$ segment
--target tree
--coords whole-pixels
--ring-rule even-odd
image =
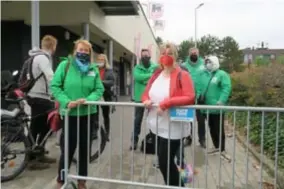
[[[243,71],[243,65],[242,67],[243,61],[243,54],[241,50],[239,50],[239,46],[238,44],[232,37],[228,36],[226,37],[225,37],[221,40],[221,44],[219,52],[220,53],[221,65],[222,69],[223,69],[230,73],[234,71],[240,72],[238,71]]]
[[[186,40],[182,41],[178,47],[178,55],[179,59],[182,59],[180,60],[185,61],[188,56],[189,50],[190,48],[194,47],[194,43],[192,39],[190,40]]]
[[[220,53],[219,51],[221,46],[221,42],[219,38],[215,36],[208,35],[206,36],[201,37],[200,41],[197,42],[197,45],[199,49],[200,53],[200,55],[204,57],[204,56],[209,55],[217,55],[217,57]]]
[[[163,43],[163,39],[162,38],[158,36],[156,39],[157,44],[160,45]]]

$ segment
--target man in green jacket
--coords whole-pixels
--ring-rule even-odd
[[[214,56],[210,56],[205,59],[205,69],[201,72],[196,86],[197,88],[197,93],[196,95],[200,104],[211,105],[226,105],[228,101],[229,97],[231,93],[231,80],[229,74],[224,71],[219,69],[219,61],[218,57]],[[210,150],[208,150],[208,154],[213,154],[221,152],[221,156],[225,159],[229,161],[231,160],[230,156],[226,153],[225,148],[225,143],[224,120],[224,111],[220,110],[208,110],[209,115],[207,118],[207,110],[201,110],[201,112],[208,120],[209,127],[212,140],[214,148]],[[221,135],[221,141],[219,140]]]
[[[140,103],[141,101],[141,97],[150,78],[154,72],[158,67],[158,65],[154,63],[150,60],[151,58],[148,49],[142,49],[141,52],[141,59],[140,63],[135,66],[134,69],[133,73],[134,77],[134,101]],[[141,125],[143,117],[144,111],[144,107],[135,107],[135,108],[134,129],[131,140],[132,144],[130,148],[130,150],[136,150],[139,139],[139,135],[141,131]]]
[[[200,72],[204,70],[204,61],[199,55],[199,50],[196,48],[191,48],[189,51],[189,56],[185,62],[181,65],[181,68],[189,72],[194,83],[195,90],[195,94],[196,92],[197,81],[199,80],[199,76]],[[200,112],[200,110],[196,110],[196,115],[198,126],[198,134],[200,146],[204,148],[206,147],[205,138],[205,120],[203,116]],[[191,137],[190,135],[187,139],[188,144],[190,145],[192,141]]]

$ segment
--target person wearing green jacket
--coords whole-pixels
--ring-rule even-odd
[[[197,97],[199,104],[210,105],[226,105],[232,90],[231,86],[231,82],[230,75],[224,71],[219,69],[219,61],[218,57],[214,56],[208,56],[205,60],[205,67],[206,69],[201,72],[198,80],[197,81]],[[230,156],[226,153],[225,148],[225,142],[224,119],[224,111],[220,110],[208,110],[209,115],[207,118],[207,110],[201,110],[201,112],[207,120],[209,125],[211,138],[214,146],[212,149],[208,150],[208,154],[215,154],[221,152],[221,156],[225,159],[229,161],[231,160]],[[221,141],[219,140],[221,135]]]
[[[153,63],[150,59],[151,59],[150,54],[148,49],[142,49],[141,52],[141,59],[140,63],[135,66],[133,71],[134,81],[134,99],[132,99],[136,102],[141,103],[141,98],[144,91],[148,82],[148,81],[154,72],[158,67],[158,64]],[[144,111],[144,107],[135,107],[134,128],[131,139],[131,143],[130,150],[136,150],[139,139],[139,135],[141,131],[141,124],[143,119]]]
[[[93,62],[93,55],[92,46],[87,40],[78,40],[75,44],[75,50],[73,55],[62,61],[57,68],[51,83],[51,89],[53,97],[59,102],[60,108],[60,112],[63,117],[65,116],[65,110],[69,110],[68,114],[69,132],[68,140],[69,142],[69,168],[77,146],[77,141],[79,139],[78,155],[79,153],[80,164],[78,174],[82,176],[87,176],[88,155],[88,127],[89,117],[92,121],[97,111],[97,106],[95,105],[89,106],[83,104],[87,101],[98,101],[102,98],[104,91],[104,87],[100,78],[98,67]],[[64,182],[63,174],[64,168],[64,126],[60,140],[61,153],[59,163],[57,182],[58,184],[58,188],[61,188]],[[86,187],[84,180],[78,180],[78,189],[85,189]],[[77,129],[77,123],[79,117],[79,132]],[[77,139],[77,133],[79,133],[79,138]],[[90,130],[94,127],[90,126]]]
[[[181,65],[181,68],[189,72],[194,83],[195,93],[196,93],[197,82],[200,78],[199,77],[200,72],[201,72],[205,69],[204,66],[204,59],[199,56],[199,52],[198,48],[191,48],[189,51],[189,56],[185,62]],[[198,132],[199,142],[201,147],[206,148],[206,144],[205,139],[206,139],[205,125],[205,120],[204,116],[200,113],[200,110],[196,110],[196,115],[198,126]],[[188,137],[187,138],[187,142],[190,146],[192,141],[192,140],[190,136]]]

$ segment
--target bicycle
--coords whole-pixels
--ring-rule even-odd
[[[6,110],[1,108],[1,169],[1,182],[4,182],[12,180],[21,174],[25,169],[29,161],[31,155],[38,157],[42,156],[48,153],[43,146],[46,141],[53,131],[51,128],[47,134],[46,134],[42,142],[38,145],[38,135],[36,139],[32,136],[29,126],[29,124],[32,119],[25,111],[25,106],[27,106],[27,99],[24,94],[20,91],[14,83],[13,84],[9,84],[9,86],[4,88],[6,90],[1,90],[1,97],[4,97],[5,100],[16,107],[12,110]],[[100,149],[92,154],[90,154],[90,160],[94,161],[105,150],[106,140],[104,131],[101,127],[100,132],[101,140]],[[20,155],[24,155],[23,161],[19,163],[19,168],[7,175],[2,172],[6,165],[10,168],[16,165],[15,159]],[[18,148],[19,144],[23,144],[24,148],[23,150],[11,150],[14,143]]]

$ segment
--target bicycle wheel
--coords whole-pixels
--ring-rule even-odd
[[[101,126],[99,130],[98,128],[98,133],[100,129],[99,137],[92,138],[90,145],[91,150],[90,151],[90,163],[91,163],[97,159],[103,152],[105,148],[107,141],[106,133],[105,131]],[[75,156],[72,160],[73,163],[77,163],[76,154]],[[94,150],[92,150],[92,147],[98,147],[98,149]],[[97,144],[94,144],[95,143]]]
[[[9,123],[6,128],[1,125],[1,182],[6,182],[12,180],[22,173],[25,169],[27,165],[29,158],[28,150],[27,150],[30,146],[29,140],[28,139],[24,134],[24,129],[19,127],[12,127]],[[15,169],[7,174],[3,173],[5,172],[6,168],[12,169],[13,168],[16,167]],[[23,156],[19,159],[21,160],[17,160],[17,158]],[[23,149],[18,149],[22,146]],[[12,148],[17,148],[15,149]]]

